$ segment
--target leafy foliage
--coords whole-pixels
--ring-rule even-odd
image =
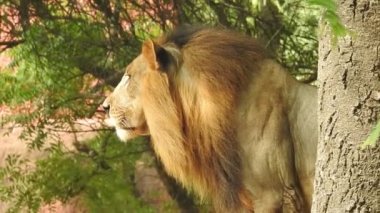
[[[343,36],[347,34],[348,32],[344,25],[342,23],[338,15],[337,14],[337,5],[335,1],[336,0],[308,0],[309,4],[312,5],[317,6],[323,9],[324,10],[324,14],[323,16],[324,18],[328,23],[332,30],[333,34],[335,38]]]
[[[58,145],[51,147],[48,158],[36,161],[35,168],[28,167],[25,161],[20,156],[12,155],[8,156],[6,166],[0,170],[0,177],[2,181],[0,185],[0,199],[11,203],[12,205],[8,212],[17,212],[21,211],[25,208],[36,213],[42,204],[48,204],[58,200],[66,202],[72,198],[79,195],[86,206],[91,212],[104,212],[111,209],[115,212],[130,212],[139,209],[139,212],[153,212],[150,208],[143,205],[144,204],[133,195],[133,186],[134,164],[135,160],[147,149],[147,144],[143,141],[136,141],[127,145],[120,143],[113,135],[112,137],[108,132],[88,142],[88,150],[92,153],[88,155],[81,153],[66,152],[62,147]]]

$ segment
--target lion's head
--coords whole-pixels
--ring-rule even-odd
[[[118,136],[125,141],[136,136],[147,134],[151,135],[154,150],[161,160],[167,172],[173,176],[186,187],[195,191],[202,197],[211,197],[218,209],[238,209],[249,203],[242,181],[240,150],[237,140],[236,115],[234,110],[239,102],[240,91],[247,87],[249,80],[257,66],[255,62],[263,58],[262,49],[251,39],[229,31],[197,28],[178,30],[155,41],[147,40],[142,47],[142,53],[127,67],[124,77],[111,95],[104,101],[104,108],[109,111],[109,122],[116,128]]]
[[[172,56],[179,54],[176,49],[173,48],[168,45],[164,48],[150,40],[143,43],[142,53],[127,66],[125,73],[120,82],[109,97],[107,97],[103,104],[103,108],[108,112],[109,118],[105,120],[107,124],[115,128],[118,136],[121,140],[126,141],[135,137],[149,134],[149,130],[143,107],[144,91],[153,87],[154,90],[160,91],[163,86],[168,89],[169,85],[160,85],[143,83],[149,80],[149,76],[158,75],[157,79],[162,78],[168,83],[168,73],[174,73],[179,65],[178,57],[177,59]],[[147,105],[149,105],[151,101],[147,100]],[[160,57],[158,62],[155,58]]]
[[[118,136],[121,140],[126,141],[140,135],[148,134],[148,131],[140,97],[141,89],[141,80],[145,75],[147,67],[144,56],[139,56],[127,67],[125,73],[120,82],[114,90],[112,94],[107,97],[103,104],[103,108],[108,112],[109,118],[105,120],[107,124],[115,128]]]

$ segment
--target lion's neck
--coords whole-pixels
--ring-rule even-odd
[[[156,91],[154,85],[160,76],[156,76],[154,81],[147,83],[151,89],[145,92],[146,96],[144,106],[149,106],[144,109],[151,135],[154,149],[162,161],[168,173],[175,177],[185,186],[194,190],[203,197],[219,197],[222,203],[216,206],[229,206],[233,209],[239,209],[243,204],[241,199],[246,199],[246,192],[243,188],[242,183],[241,161],[239,147],[236,137],[236,129],[232,121],[234,117],[233,111],[234,107],[233,96],[202,87],[202,81],[195,85],[189,81],[180,81],[179,87],[169,90],[169,84],[164,91]],[[163,78],[161,84],[166,83]]]

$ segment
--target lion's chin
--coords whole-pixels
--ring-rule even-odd
[[[126,142],[131,139],[133,138],[133,131],[128,129],[119,128],[115,119],[111,117],[104,119],[106,126],[112,127],[116,129],[116,133],[118,137],[121,141]]]
[[[118,137],[121,141],[126,142],[131,139],[135,137],[132,131],[124,129],[118,128],[116,128],[116,133]]]

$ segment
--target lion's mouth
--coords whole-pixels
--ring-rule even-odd
[[[138,128],[136,127],[134,127],[122,125],[121,126],[120,122],[117,122],[116,119],[112,118],[113,117],[109,117],[105,119],[104,122],[107,126],[115,128],[124,130],[129,131],[134,131]]]
[[[134,131],[138,128],[136,127],[121,127],[121,129],[129,131]]]
[[[146,123],[145,121],[142,125],[136,126],[123,125],[122,123],[117,121],[116,119],[112,117],[109,117],[104,120],[105,125],[112,128],[115,128],[117,134],[121,140],[126,141],[131,138],[138,136],[149,135],[149,131]]]

